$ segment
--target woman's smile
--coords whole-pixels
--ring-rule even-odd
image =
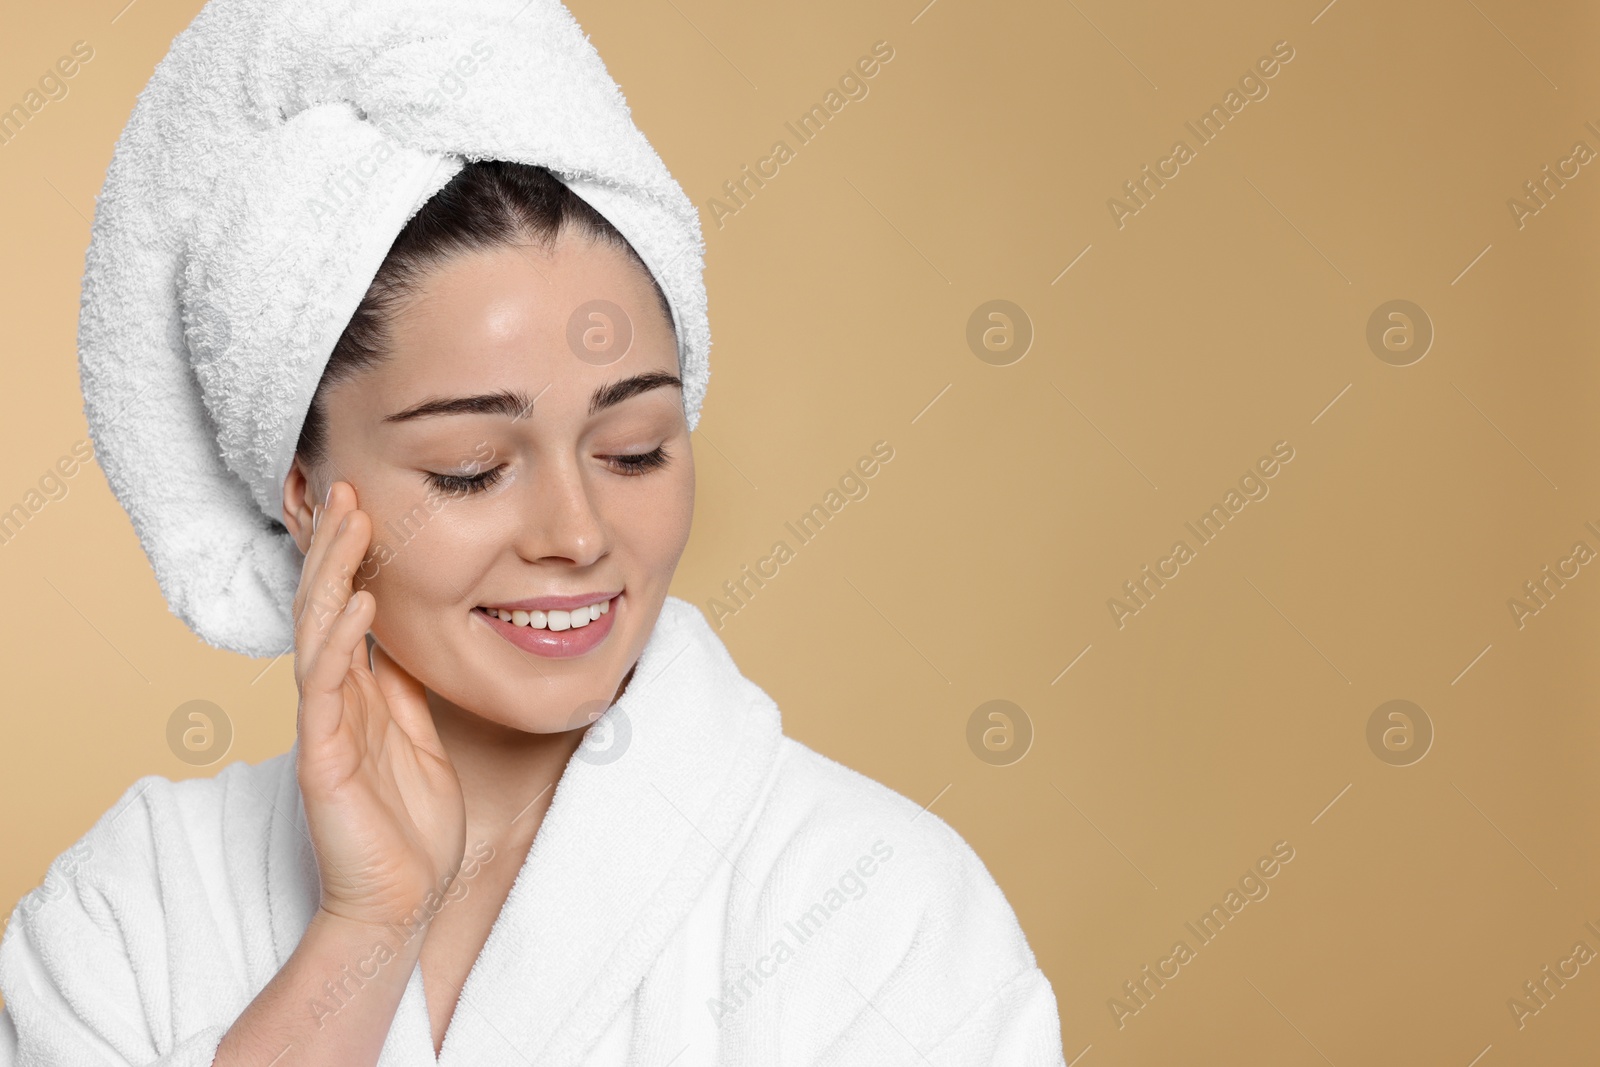
[[[550,658],[566,658],[584,655],[600,645],[614,628],[617,613],[624,600],[621,592],[609,597],[541,598],[538,602],[580,599],[582,603],[575,608],[523,609],[475,607],[472,612],[502,638],[523,651]]]

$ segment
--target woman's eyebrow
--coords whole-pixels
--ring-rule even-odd
[[[609,407],[620,403],[634,396],[662,387],[682,388],[681,379],[676,375],[655,371],[632,376],[598,387],[591,396],[588,414],[592,416]]]
[[[392,423],[436,416],[460,414],[483,414],[500,415],[514,419],[526,418],[531,412],[535,399],[520,390],[503,390],[499,392],[449,398],[431,398],[400,412],[385,416],[383,422]],[[591,395],[588,414],[592,415],[642,393],[661,387],[683,387],[679,376],[660,372],[646,372],[597,387]]]

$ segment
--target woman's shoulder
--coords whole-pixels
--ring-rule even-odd
[[[273,818],[275,808],[296,800],[285,788],[294,786],[294,749],[253,763],[242,760],[233,761],[211,776],[175,779],[158,774],[146,774],[129,785],[117,802],[98,819],[85,838],[105,838],[107,842],[156,838],[175,843],[173,836],[160,831],[178,829],[187,837],[233,834]]]
[[[886,846],[903,848],[910,863],[931,865],[944,872],[945,877],[976,881],[970,888],[995,884],[981,859],[956,829],[931,810],[886,785],[786,735],[782,739],[762,818],[769,838],[775,831],[783,836],[783,850],[828,848],[868,838],[884,837]]]
[[[228,764],[214,776],[175,780],[159,774],[146,774],[134,780],[77,841],[50,862],[42,882],[19,901],[16,911],[26,917],[68,891],[103,890],[114,884],[126,887],[179,865],[201,867],[221,860],[229,844],[251,838],[291,796],[284,798],[285,771],[293,784],[293,749],[253,764],[241,760]]]
[[[1000,970],[1012,972],[1034,968],[1036,962],[1005,895],[979,855],[954,827],[929,809],[880,782],[786,735],[751,837],[741,852],[739,867],[760,880],[769,903],[810,904],[813,897],[832,904],[872,898],[874,902],[859,911],[883,912],[875,921],[889,920],[885,932],[898,929],[908,944],[942,926],[961,926],[961,938],[986,941],[993,947],[987,958]]]
[[[174,1002],[175,991],[201,974],[214,1004],[245,997],[245,960],[270,958],[265,929],[268,917],[247,882],[262,870],[262,850],[275,810],[292,814],[293,795],[284,796],[285,778],[293,785],[293,755],[284,754],[252,764],[237,760],[212,777],[175,780],[154,773],[137,778],[74,844],[51,861],[41,883],[16,903],[0,936],[0,991],[13,1037],[26,1032],[35,1046],[82,1053],[71,1061],[89,1063],[89,1049],[116,1048],[122,1062],[150,1062],[173,1041],[152,1031]],[[0,1033],[0,1063],[7,1037]]]
[[[1055,997],[1004,894],[977,853],[953,827],[927,807],[785,735],[764,797],[744,846],[734,856],[725,962],[730,984],[713,1009],[720,1023],[744,1029],[808,1019],[805,1044],[817,1062],[863,1062],[868,1048],[881,1052],[902,1039],[928,1054],[939,1048],[938,1065],[982,1061],[1058,1065],[1062,1060]],[[885,1019],[892,1019],[897,1036],[884,1046]]]

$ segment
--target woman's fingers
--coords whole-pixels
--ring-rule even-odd
[[[363,645],[374,611],[375,600],[372,595],[362,590],[350,598],[345,609],[332,618],[328,636],[323,646],[312,654],[312,660],[300,687],[302,713],[300,726],[302,739],[310,746],[319,745],[336,732],[346,711],[343,687],[350,670],[353,646]]]
[[[356,506],[353,487],[335,481],[329,496],[330,506],[321,512],[303,568],[298,599],[301,603],[295,622],[296,674],[300,692],[300,709],[297,728],[310,745],[317,745],[337,731],[346,710],[343,688],[376,608],[370,592],[362,599],[353,595],[352,576],[370,538],[370,525]]]
[[[296,622],[296,646],[312,654],[323,645],[334,620],[347,603],[353,591],[353,579],[357,568],[365,555],[371,534],[370,520],[358,509],[350,508],[339,521],[345,527],[341,530],[335,527],[317,560],[307,559],[307,569],[301,580],[307,585],[305,606]],[[334,517],[330,514],[324,517],[324,526],[318,531],[321,536],[327,529],[327,523]]]
[[[335,505],[342,507],[345,503],[342,493],[340,483],[335,481],[330,488],[326,503],[313,509],[315,516],[311,541],[306,551],[302,567],[302,580],[293,604],[294,618],[298,622],[306,606],[308,594],[314,588],[307,579],[315,574],[326,553],[328,543],[334,538],[340,519],[331,515]]]
[[[337,592],[337,581],[331,585],[323,576],[335,545],[342,541],[344,535],[340,528],[358,509],[353,487],[341,481],[335,481],[331,488],[328,505],[321,510],[303,566],[303,596],[296,605],[296,621],[304,618],[308,611],[316,611],[319,601],[326,602],[332,589],[336,594],[335,610],[342,609],[344,594]]]

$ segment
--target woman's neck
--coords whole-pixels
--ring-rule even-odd
[[[427,699],[438,736],[457,773],[463,794],[469,851],[474,842],[487,839],[498,852],[503,848],[522,856],[532,842],[567,765],[583,739],[587,726],[554,733],[531,733],[493,722],[428,691]],[[612,701],[620,699],[634,673],[631,667]]]

